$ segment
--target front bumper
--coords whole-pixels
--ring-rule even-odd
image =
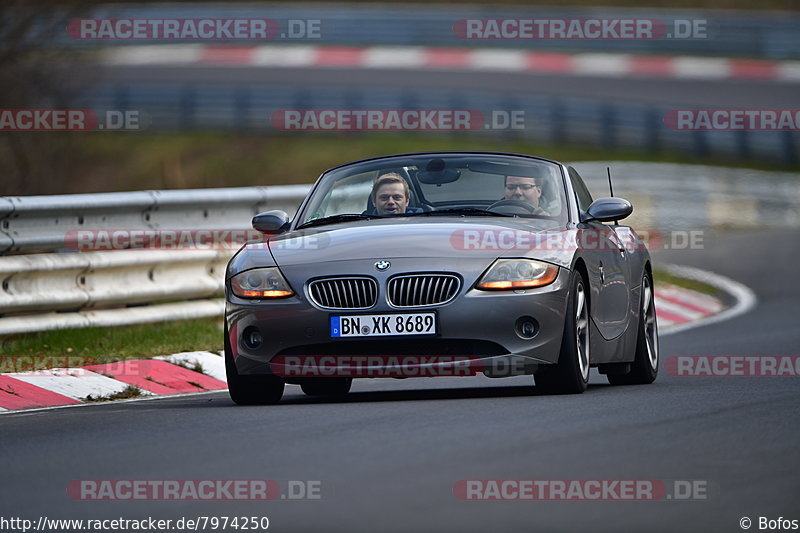
[[[385,365],[373,357],[419,357],[418,361],[405,359],[403,365],[416,368],[418,372],[393,377],[437,375],[463,375],[464,360],[469,360],[471,369],[491,375],[508,375],[508,368],[522,369],[519,373],[531,373],[537,365],[557,362],[563,333],[570,271],[561,267],[556,281],[546,287],[523,291],[488,292],[471,289],[475,281],[466,279],[457,297],[447,304],[433,307],[396,309],[390,306],[380,295],[376,305],[365,312],[346,310],[331,311],[319,309],[306,299],[305,291],[297,290],[298,280],[290,281],[298,294],[282,300],[252,302],[229,295],[226,307],[226,318],[231,350],[239,374],[281,373],[287,357],[295,357],[290,362],[296,362],[298,357],[326,357],[325,362],[354,377],[381,377],[378,367],[382,367],[390,374],[397,360],[386,360]],[[330,338],[330,317],[335,315],[384,314],[426,312],[436,311],[438,322],[438,334],[434,336],[379,337],[348,339]],[[520,317],[531,317],[539,326],[534,338],[523,338],[515,325]],[[258,347],[248,346],[242,337],[256,327],[263,341]],[[376,275],[382,295],[385,281]],[[432,362],[429,356],[439,356],[442,360]],[[361,375],[352,369],[358,365]]]

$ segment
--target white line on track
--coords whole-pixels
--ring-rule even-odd
[[[745,313],[752,309],[757,304],[757,298],[752,290],[739,282],[718,274],[692,267],[677,265],[660,265],[660,269],[664,270],[673,275],[702,282],[722,290],[734,299],[734,305],[719,313],[705,317],[693,322],[671,326],[659,332],[660,335],[667,335],[727,320]]]

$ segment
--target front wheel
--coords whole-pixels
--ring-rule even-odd
[[[646,273],[642,281],[642,291],[640,299],[640,312],[636,350],[630,373],[621,375],[607,374],[607,380],[613,385],[646,384],[652,383],[657,378],[659,359],[659,347],[653,285],[650,275]]]
[[[582,275],[577,271],[572,274],[563,338],[559,356],[557,364],[545,367],[538,371],[534,376],[536,388],[551,394],[576,394],[583,393],[588,386],[590,362],[589,355],[589,308],[588,287]]]
[[[224,332],[225,364],[229,395],[234,402],[239,405],[265,405],[278,403],[283,395],[285,384],[281,379],[271,374],[255,375],[240,375],[237,370],[232,355],[227,327]]]

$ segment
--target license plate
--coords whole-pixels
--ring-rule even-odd
[[[366,337],[412,335],[428,335],[437,334],[435,313],[411,313],[409,314],[362,315],[338,316],[331,316],[330,321],[330,331],[331,337]]]

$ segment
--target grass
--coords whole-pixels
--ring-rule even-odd
[[[213,132],[175,133],[97,133],[51,139],[49,162],[36,171],[49,175],[57,171],[60,180],[40,180],[35,184],[9,167],[0,186],[0,195],[88,193],[151,189],[172,189],[313,183],[323,170],[348,161],[380,155],[407,152],[446,150],[483,150],[527,153],[569,162],[591,160],[627,160],[711,164],[733,167],[749,166],[753,168],[776,170],[792,170],[781,163],[703,158],[666,153],[653,155],[632,151],[539,143],[510,138],[454,135],[434,135],[399,133],[363,134],[298,134],[274,135]]]
[[[172,361],[172,365],[173,364],[180,366],[188,370],[202,374],[206,373],[204,368],[202,364],[198,361],[191,361],[179,360],[177,361]],[[221,349],[214,351],[220,351]],[[206,351],[211,351],[210,349]]]
[[[222,327],[219,319],[198,319],[173,322],[105,328],[67,329],[8,337],[0,341],[0,372],[9,372],[17,370],[36,370],[61,366],[82,366],[134,359],[141,359],[187,351],[219,351],[223,349]]]
[[[104,396],[96,396],[88,395],[85,399],[86,402],[99,402],[121,400],[142,397],[143,395],[141,389],[132,385],[128,385],[122,390],[116,393]]]
[[[683,278],[673,275],[664,271],[654,270],[653,275],[656,287],[662,283],[674,285],[691,290],[716,297],[721,297],[721,292],[718,288],[695,280]]]

